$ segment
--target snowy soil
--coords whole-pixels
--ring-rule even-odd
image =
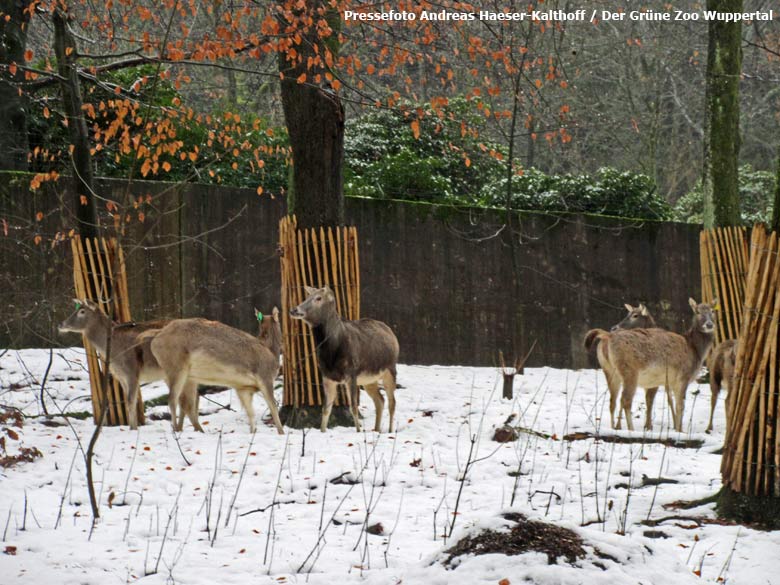
[[[281,437],[267,424],[260,424],[254,438],[232,390],[201,398],[202,435],[186,423],[177,443],[168,420],[151,421],[137,433],[126,428],[104,428],[97,447],[94,469],[102,516],[93,528],[82,456],[94,428],[92,420],[69,419],[71,426],[44,426],[38,392],[49,358],[48,350],[7,351],[0,359],[0,404],[21,409],[27,417],[16,441],[8,440],[9,454],[23,446],[39,448],[44,457],[0,472],[0,583],[46,584],[174,583],[191,584],[269,583],[468,584],[610,584],[725,583],[758,585],[780,583],[780,534],[717,523],[712,503],[692,510],[665,509],[671,502],[704,498],[719,490],[724,395],[719,402],[713,435],[705,435],[710,399],[709,386],[690,387],[686,404],[685,434],[671,432],[665,398],[655,400],[655,433],[633,432],[635,437],[701,439],[702,448],[667,447],[657,443],[630,444],[561,439],[566,433],[609,431],[608,394],[602,373],[592,370],[529,369],[515,380],[515,401],[502,400],[499,373],[491,368],[400,366],[396,434],[378,434],[341,427],[328,432],[291,430]],[[507,530],[511,524],[501,517],[510,510],[577,531],[589,556],[573,565],[562,559],[550,566],[544,554],[466,556],[444,568],[445,550],[466,535],[484,528]],[[55,350],[45,398],[49,412],[89,410],[89,386],[82,349]],[[515,443],[493,443],[492,434],[513,412],[526,430]],[[639,391],[634,404],[635,428],[644,426],[644,398]],[[364,394],[361,407],[368,429],[373,427],[373,406]],[[161,382],[143,387],[146,400],[167,392]],[[678,482],[642,487],[642,479],[660,477]],[[264,422],[268,414],[261,396],[254,403]],[[676,516],[651,528],[642,521]],[[463,480],[473,435],[472,461]],[[379,523],[376,535],[364,529]],[[330,483],[339,476],[348,483]]]

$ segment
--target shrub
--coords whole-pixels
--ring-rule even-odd
[[[751,165],[744,165],[739,168],[739,191],[742,220],[747,224],[759,222],[767,222],[771,221],[775,184],[775,177],[773,173],[768,171],[754,170]],[[699,181],[692,191],[682,197],[675,206],[673,216],[675,220],[691,223],[703,223],[703,194],[701,181]]]

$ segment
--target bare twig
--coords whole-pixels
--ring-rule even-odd
[[[245,472],[250,454],[256,434],[256,432],[254,432],[251,437],[249,445],[248,445],[246,454],[237,483],[236,488],[228,509],[225,524],[225,528],[228,527],[232,511],[234,507]]]

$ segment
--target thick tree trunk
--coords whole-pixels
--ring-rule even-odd
[[[296,214],[298,229],[344,225],[344,204],[342,170],[344,158],[344,110],[338,95],[331,87],[327,79],[328,69],[324,62],[315,62],[329,50],[335,54],[337,47],[336,35],[321,39],[315,26],[303,31],[300,23],[306,20],[314,24],[326,18],[332,29],[337,30],[341,14],[327,9],[328,3],[323,0],[305,0],[305,6],[297,17],[296,31],[302,40],[294,45],[295,53],[279,52],[279,71],[282,76],[281,87],[282,103],[292,151],[292,165],[288,201],[289,212]],[[295,428],[318,427],[321,419],[321,407],[316,404],[284,405],[279,411],[284,424]],[[330,426],[353,425],[348,406],[333,407],[329,422]],[[331,282],[331,286],[343,286],[347,283]],[[281,20],[282,26],[286,29],[291,23]]]
[[[23,72],[18,67],[14,73],[12,67],[24,64],[24,53],[26,48],[27,34],[30,17],[28,10],[31,0],[0,0],[0,170],[27,170],[29,146],[27,128],[27,100],[14,84],[24,81]]]
[[[705,212],[705,227],[736,225],[741,223],[739,203],[738,166],[740,142],[739,127],[740,106],[739,101],[739,88],[742,58],[741,41],[741,23],[710,20],[709,25],[709,43],[706,82],[706,104],[707,132],[705,136],[704,171],[703,179]],[[742,12],[743,0],[707,0],[707,9],[722,12]]]
[[[82,110],[82,102],[81,88],[76,65],[77,49],[75,39],[69,27],[69,15],[58,7],[52,14],[55,35],[54,44],[58,73],[64,79],[60,83],[71,145],[71,154],[76,215],[79,231],[83,237],[96,237],[98,233],[98,219],[93,187],[93,177],[88,128]]]
[[[339,97],[330,87],[325,77],[326,66],[309,66],[309,60],[325,53],[326,44],[319,36],[315,27],[304,32],[302,42],[295,46],[297,56],[291,61],[288,53],[281,52],[279,58],[279,68],[283,78],[281,84],[282,103],[293,156],[292,180],[290,185],[289,210],[298,217],[298,227],[305,228],[344,224],[344,205],[342,171],[344,156],[344,110]],[[312,14],[314,23],[323,17],[318,14],[323,5],[322,0],[306,0],[306,10]]]

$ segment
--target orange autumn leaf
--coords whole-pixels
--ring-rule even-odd
[[[169,172],[171,169],[171,165],[169,162],[165,161],[164,163],[163,161],[162,167],[164,171]]]
[[[298,84],[302,84],[306,82],[307,77],[306,73],[302,73],[297,79]]]
[[[420,136],[420,125],[418,120],[413,120],[410,125],[415,139],[418,139]]]
[[[28,49],[24,52],[24,57],[25,61],[29,62],[33,60],[34,54],[32,50]]]
[[[258,186],[257,189],[257,194],[261,196],[264,190],[262,186]]]

